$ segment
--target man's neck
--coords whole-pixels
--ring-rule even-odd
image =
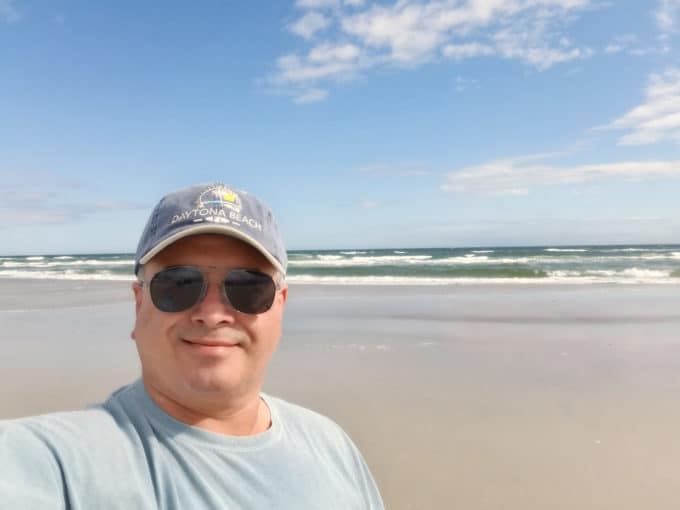
[[[246,436],[259,434],[267,430],[271,425],[271,414],[269,409],[258,393],[242,398],[226,408],[223,404],[218,407],[206,405],[203,409],[193,403],[191,407],[182,404],[179,399],[173,398],[158,389],[152,384],[144,382],[145,389],[154,403],[170,416],[178,421],[213,432],[227,435]]]

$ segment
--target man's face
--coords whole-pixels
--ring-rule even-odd
[[[182,239],[166,248],[144,266],[141,276],[147,284],[157,272],[169,266],[186,265],[217,268],[208,272],[209,286],[204,299],[190,309],[175,313],[168,313],[158,310],[151,300],[148,285],[133,284],[136,304],[136,322],[132,335],[137,345],[145,384],[176,402],[186,405],[194,399],[239,398],[259,393],[267,365],[280,338],[283,312],[287,294],[285,287],[277,292],[272,307],[260,315],[247,315],[233,309],[223,295],[220,284],[228,270],[237,268],[254,269],[273,275],[275,271],[269,262],[254,248],[236,239],[219,235],[197,235]]]

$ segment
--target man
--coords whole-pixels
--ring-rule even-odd
[[[285,280],[287,254],[270,208],[253,195],[216,184],[187,188],[163,197],[154,209],[139,242],[135,258],[136,281],[133,285],[136,319],[132,334],[142,365],[142,379],[115,392],[105,403],[85,410],[0,422],[0,508],[7,509],[296,509],[382,509],[381,499],[366,465],[353,443],[336,424],[323,416],[260,392],[266,369],[281,334],[281,323],[288,290]]]

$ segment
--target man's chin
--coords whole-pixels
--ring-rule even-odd
[[[207,396],[212,395],[227,395],[235,393],[240,385],[238,380],[232,374],[210,373],[210,370],[201,370],[192,374],[187,381],[187,389],[194,394]]]

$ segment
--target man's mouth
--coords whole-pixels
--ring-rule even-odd
[[[196,338],[182,338],[183,342],[194,345],[210,347],[234,347],[240,343],[235,341],[221,340],[208,339]]]
[[[240,342],[234,340],[205,338],[182,338],[182,343],[192,352],[203,355],[220,356],[227,354],[240,346]]]

